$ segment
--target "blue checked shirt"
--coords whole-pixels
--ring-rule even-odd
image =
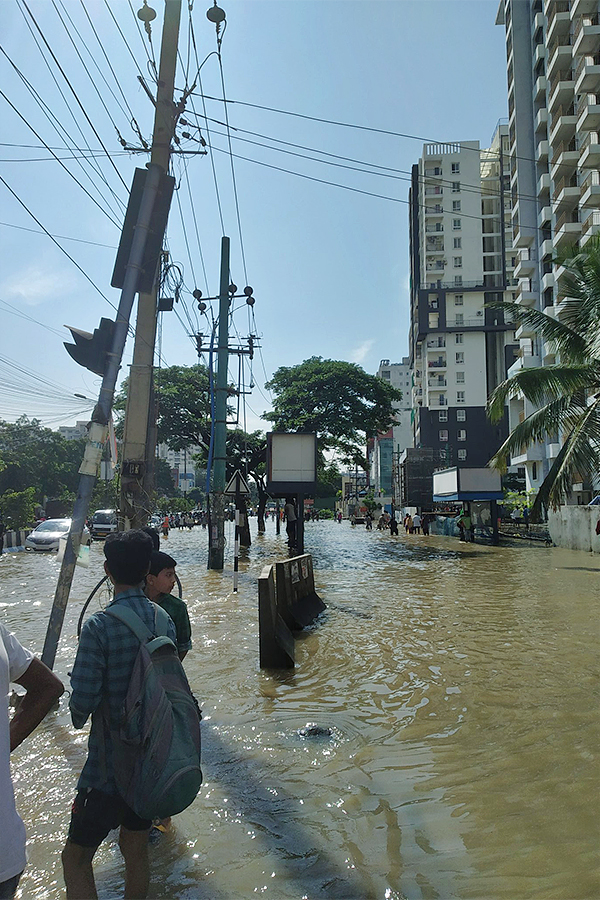
[[[110,737],[99,708],[100,704],[106,697],[111,728],[117,730],[123,705],[140,642],[123,622],[101,611],[89,618],[83,626],[71,678],[72,692],[69,704],[74,728],[82,728],[91,714],[92,722],[88,745],[88,756],[78,782],[78,788],[95,788],[111,794],[117,793],[112,767],[112,751]],[[137,613],[147,627],[155,634],[154,608],[140,587],[132,587],[115,598],[109,606],[125,606]],[[106,767],[100,763],[99,748],[102,741],[106,746]],[[176,643],[175,627],[170,618],[168,636]]]

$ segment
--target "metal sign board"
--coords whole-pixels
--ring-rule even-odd
[[[267,434],[267,490],[273,495],[282,495],[288,493],[311,493],[316,488],[317,474],[317,436],[313,433],[292,433],[272,432]]]
[[[226,487],[224,493],[230,495],[242,494],[243,495],[250,496],[250,491],[247,483],[244,477],[240,471],[236,470]]]

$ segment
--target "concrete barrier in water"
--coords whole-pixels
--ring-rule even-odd
[[[9,551],[21,551],[25,549],[24,545],[26,537],[32,532],[32,529],[21,529],[23,530],[9,531],[5,532],[3,539],[3,549]]]
[[[299,630],[311,623],[326,607],[315,591],[312,558],[308,553],[288,560],[264,567],[259,578],[259,628],[260,662],[261,668],[292,668],[295,662],[293,630]]]

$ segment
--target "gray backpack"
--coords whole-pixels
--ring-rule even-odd
[[[161,607],[154,604],[157,636],[153,635],[136,613],[127,607],[109,607],[104,611],[122,621],[141,641],[122,711],[118,730],[110,729],[115,779],[119,793],[127,805],[142,819],[164,818],[179,813],[190,805],[197,795],[202,782],[200,726],[201,712],[191,691],[174,643],[167,635],[169,617]]]

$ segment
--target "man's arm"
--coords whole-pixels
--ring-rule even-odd
[[[98,707],[102,699],[102,690],[104,674],[106,664],[104,652],[92,618],[86,621],[82,629],[78,648],[71,676],[71,685],[72,689],[69,704],[74,728],[83,728],[88,718]]]
[[[10,723],[10,747],[11,753],[34,730],[64,691],[64,687],[62,683],[49,668],[38,659],[34,657],[26,670],[15,682],[26,688],[26,693],[20,703]]]

